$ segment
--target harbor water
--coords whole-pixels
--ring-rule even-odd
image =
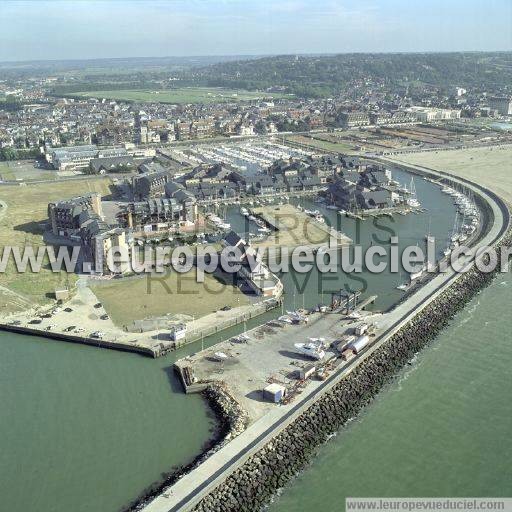
[[[185,396],[170,368],[174,360],[201,349],[199,341],[157,361],[139,356],[32,337],[0,333],[0,437],[3,443],[0,464],[0,510],[22,510],[26,512],[118,512],[175,467],[188,462],[201,452],[216,426],[214,419],[200,396]],[[319,458],[273,506],[276,511],[302,510],[325,503],[325,510],[339,510],[342,492],[374,494],[421,493],[423,451],[427,450],[427,459],[438,466],[430,478],[431,495],[436,487],[448,495],[462,481],[476,494],[488,480],[491,489],[502,486],[506,448],[495,454],[492,469],[478,485],[471,488],[463,475],[490,467],[494,446],[503,445],[503,436],[512,416],[509,407],[492,405],[502,402],[511,358],[503,357],[509,347],[506,341],[507,316],[494,306],[493,295],[510,293],[510,288],[498,284],[480,296],[481,305],[463,314],[458,328],[453,327],[419,357],[417,362],[361,416],[322,449]],[[415,179],[418,197],[428,212],[360,222],[342,217],[339,229],[364,246],[388,241],[392,233],[398,233],[401,246],[422,244],[428,228],[441,244],[441,252],[452,227],[455,211],[451,198],[431,183]],[[342,288],[363,289],[365,295],[378,294],[376,309],[386,309],[403,294],[396,288],[400,276],[388,273],[374,275],[364,272],[359,280],[339,272],[324,282],[314,270],[310,276],[285,275],[285,309],[330,302],[330,292]],[[337,213],[313,202],[303,201],[303,206],[320,210],[335,228],[338,224]],[[204,340],[205,347],[242,330],[242,325]],[[243,222],[233,206],[226,214],[235,229],[243,231]],[[464,324],[464,315],[478,315],[481,308],[489,309],[472,330],[470,316]],[[248,328],[281,313],[275,310],[246,323]],[[394,175],[407,185],[411,177],[398,172]],[[460,437],[460,453],[454,455],[456,435]],[[428,368],[431,373],[422,382],[415,382]],[[400,488],[389,486],[393,474]],[[424,427],[428,418],[433,422],[428,432]],[[452,472],[455,463],[464,468]],[[298,506],[312,498],[308,507]],[[308,480],[317,481],[313,487],[306,484]],[[446,444],[446,455],[438,456]],[[462,428],[459,421],[467,422],[467,428]],[[436,472],[446,472],[443,479]]]

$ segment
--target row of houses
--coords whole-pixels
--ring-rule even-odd
[[[57,202],[53,202],[48,205],[48,213],[52,234],[58,238],[62,245],[81,245],[83,262],[89,262],[92,270],[102,273],[113,267],[113,259],[112,248],[126,249],[126,255],[130,244],[127,231],[118,226],[109,225],[104,219],[101,198],[98,193],[90,193],[83,196]]]
[[[215,200],[227,198],[236,198],[246,195],[263,195],[305,191],[317,191],[325,189],[327,185],[327,177],[332,174],[332,170],[327,171],[321,170],[310,164],[304,164],[300,161],[292,159],[277,163],[266,173],[246,173],[225,164],[201,164],[183,176],[176,180],[171,173],[162,167],[157,168],[153,167],[150,172],[143,172],[132,178],[131,187],[134,200],[139,201],[159,197],[166,197],[171,183],[179,184],[199,201]]]
[[[108,223],[105,218],[102,201],[99,193],[91,193],[70,199],[49,203],[48,214],[53,240],[58,239],[59,243],[66,245],[81,245],[84,250],[84,258],[91,261],[96,271],[102,271],[108,262],[108,252],[111,247],[130,246],[129,242],[137,233],[178,232],[194,228],[198,220],[197,202],[195,197],[180,184],[168,183],[165,190],[165,197],[147,199],[140,201],[131,201],[122,205],[115,216],[111,215]]]
[[[372,165],[366,165],[361,168],[345,168],[339,174],[336,180],[330,183],[327,192],[327,197],[330,203],[346,211],[391,208],[407,203],[408,193],[392,177],[391,172],[383,167]]]

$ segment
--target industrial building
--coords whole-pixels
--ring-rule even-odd
[[[429,107],[415,106],[406,108],[404,112],[407,112],[415,117],[417,121],[422,122],[429,122],[446,120],[459,119],[461,114],[461,110],[451,109],[446,109]]]
[[[94,145],[85,145],[81,146],[72,146],[52,149],[47,154],[47,159],[53,166],[56,170],[63,171],[73,171],[87,169],[93,159],[102,158],[119,157],[128,156],[128,152],[124,147],[120,148],[112,148],[100,149]]]

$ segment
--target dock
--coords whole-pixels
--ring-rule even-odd
[[[266,248],[275,247],[287,247],[291,248],[301,246],[307,246],[313,248],[331,245],[348,245],[352,242],[349,237],[328,225],[317,220],[294,206],[289,204],[283,205],[274,205],[252,208],[251,213],[261,219],[268,227],[274,231],[266,240],[256,243],[254,247],[262,247]]]

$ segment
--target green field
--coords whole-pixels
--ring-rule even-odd
[[[206,273],[204,283],[198,283],[195,269],[185,274],[172,273],[128,277],[117,280],[97,282],[91,288],[102,304],[116,325],[120,327],[131,324],[135,320],[139,320],[167,315],[187,315],[192,316],[196,319],[216,311],[225,306],[235,307],[250,304],[250,299],[235,286],[222,283],[210,275]]]
[[[145,102],[155,102],[177,104],[200,103],[217,103],[254,100],[265,98],[277,98],[290,97],[290,95],[240,90],[217,88],[187,87],[170,90],[151,90],[145,89],[123,90],[109,90],[81,92],[73,93],[73,96],[89,98],[104,98],[122,101]]]
[[[73,197],[89,192],[98,192],[103,195],[108,194],[111,181],[107,178],[98,178],[20,186],[1,186],[0,192],[0,249],[6,246],[20,247],[31,246],[35,249],[43,244],[43,235],[44,225],[47,220],[47,206],[49,202]],[[54,273],[48,268],[46,258],[41,272],[37,273],[30,272],[18,273],[11,257],[4,273],[0,273],[0,312],[5,313],[22,310],[29,306],[34,306],[48,303],[55,288],[75,285],[76,274]]]

